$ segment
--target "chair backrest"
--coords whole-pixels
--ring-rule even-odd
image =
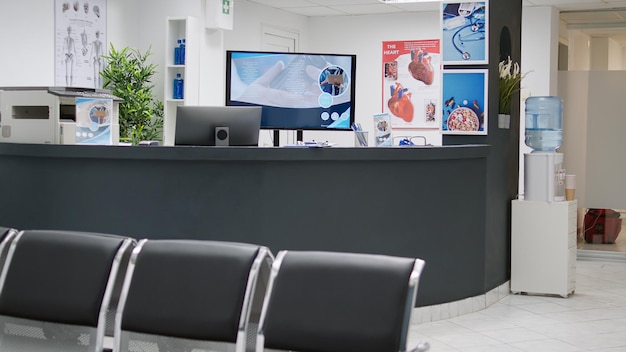
[[[263,300],[273,257],[266,247],[249,244],[214,241],[188,240],[141,240],[132,253],[121,297],[115,334],[114,351],[206,351],[245,351],[249,338],[255,338]]]
[[[6,257],[6,262],[0,275],[0,351],[82,351],[102,351],[107,317],[120,263],[135,243],[131,238],[102,234],[65,231],[27,230],[19,232],[11,241]]]
[[[258,331],[256,352],[262,352],[267,349],[312,352],[392,352],[405,351],[411,312],[414,305],[420,275],[424,264],[423,260],[370,254],[304,251],[280,251],[274,262]]]
[[[8,251],[9,245],[15,236],[18,232],[16,229],[4,227],[0,227],[0,274],[6,261],[6,255]]]
[[[4,239],[4,235],[8,233],[10,231],[15,231],[14,229],[0,226],[0,240]]]

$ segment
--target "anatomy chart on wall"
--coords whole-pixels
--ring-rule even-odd
[[[102,80],[99,73],[103,68],[104,60],[101,56],[106,54],[107,47],[106,32],[106,0],[55,0],[55,85],[67,87],[102,88]]]
[[[394,129],[410,128],[415,129],[438,129],[440,117],[441,62],[440,55],[440,42],[438,38],[428,40],[396,41],[383,41],[383,113],[389,113],[391,120],[391,124]]]
[[[441,10],[442,46],[443,63],[446,65],[451,64],[488,64],[488,10],[487,1],[471,2],[464,1],[458,2],[443,2]]]

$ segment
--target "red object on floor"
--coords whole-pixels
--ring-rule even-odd
[[[620,217],[620,213],[610,209],[588,209],[588,210],[584,218],[584,238],[587,243],[607,244],[614,243],[620,233],[622,226],[622,220]]]

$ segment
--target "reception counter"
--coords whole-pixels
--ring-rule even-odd
[[[194,238],[248,242],[266,245],[275,253],[283,249],[328,250],[375,253],[422,258],[427,262],[418,291],[417,306],[445,303],[483,294],[492,287],[486,287],[486,229],[488,216],[487,159],[492,147],[481,145],[401,148],[262,148],[85,146],[0,143],[0,225],[24,229],[62,229],[112,233],[140,238]]]

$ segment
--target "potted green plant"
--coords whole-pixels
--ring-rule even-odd
[[[110,90],[112,94],[122,99],[119,108],[120,142],[129,142],[135,145],[144,140],[162,140],[163,118],[163,102],[155,98],[152,91],[154,87],[151,80],[156,72],[156,65],[148,62],[151,52],[149,48],[144,54],[137,49],[128,47],[118,50],[111,43],[108,55],[103,55],[105,62],[105,68],[99,73],[103,78],[103,87]]]

